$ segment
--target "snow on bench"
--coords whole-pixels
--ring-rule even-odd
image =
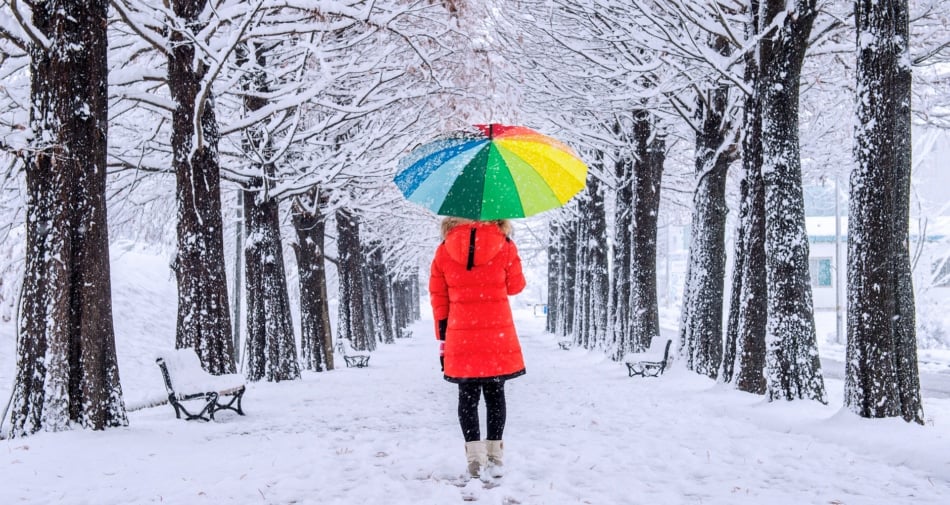
[[[168,395],[169,402],[175,410],[176,418],[181,418],[181,413],[185,414],[187,420],[199,419],[207,421],[214,420],[214,413],[221,410],[231,410],[245,416],[241,405],[245,387],[245,380],[240,374],[211,375],[202,368],[196,352],[190,347],[161,353],[155,361],[161,370]],[[201,410],[195,415],[187,409],[181,402],[199,399],[203,401]],[[231,397],[227,403],[223,403],[219,400],[226,397]]]
[[[649,346],[646,351],[637,353],[629,353],[624,356],[623,361],[627,364],[629,376],[656,377],[663,373],[669,362],[669,351],[672,340],[662,337],[657,336],[652,338]]]

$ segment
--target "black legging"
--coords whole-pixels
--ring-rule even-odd
[[[487,440],[502,440],[503,433],[506,420],[506,403],[504,389],[504,382],[485,382],[459,383],[458,417],[465,441],[468,442],[480,440],[480,431],[478,411],[478,406],[480,398],[483,392],[486,400],[487,422]]]

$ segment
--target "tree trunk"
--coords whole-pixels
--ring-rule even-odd
[[[633,189],[635,201],[633,212],[631,242],[631,297],[629,302],[631,306],[629,332],[623,335],[618,357],[626,353],[641,351],[647,348],[652,338],[660,335],[656,275],[656,251],[658,215],[660,199],[660,187],[665,154],[665,141],[656,129],[655,120],[647,111],[636,111],[633,135],[636,159],[634,166]]]
[[[577,199],[578,207],[578,218],[573,221],[576,251],[576,259],[574,289],[575,289],[574,304],[572,311],[574,324],[570,332],[573,336],[574,345],[586,348],[590,348],[590,321],[589,317],[592,295],[590,291],[590,273],[588,261],[588,244],[592,239],[588,220],[579,217],[586,216],[587,209],[586,205],[589,195],[585,195]]]
[[[742,183],[739,222],[739,235],[736,241],[736,261],[734,278],[738,279],[738,284],[734,284],[727,341],[734,342],[735,362],[734,381],[737,389],[756,394],[766,394],[766,330],[768,321],[766,261],[765,252],[765,206],[764,187],[757,159],[761,156],[760,143],[747,139],[745,143],[746,160],[746,175]],[[753,124],[758,124],[758,118],[752,117]]]
[[[345,208],[336,211],[336,217],[338,237],[337,241],[338,257],[339,287],[340,293],[339,300],[338,339],[347,340],[352,348],[359,351],[365,351],[370,349],[369,337],[366,330],[364,300],[361,250],[358,218]]]
[[[633,180],[634,166],[633,154],[632,150],[619,152],[615,165],[615,178],[617,186],[614,211],[613,258],[612,286],[611,295],[612,331],[613,335],[611,344],[616,358],[623,354],[624,336],[629,335],[632,318],[631,289],[632,269],[632,255],[631,238],[633,234],[633,221],[635,201]],[[615,135],[621,139],[625,138],[621,124],[618,120],[614,130]]]
[[[396,323],[397,333],[397,338],[405,338],[412,335],[408,330],[409,325],[417,318],[416,314],[416,310],[419,304],[419,300],[414,289],[418,284],[418,273],[414,269],[409,273],[402,272],[395,282],[393,292],[394,304],[394,319]]]
[[[368,262],[365,269],[370,283],[370,296],[374,309],[373,309],[379,341],[389,344],[394,343],[395,331],[393,322],[391,301],[392,295],[392,284],[382,255],[381,243],[375,241],[369,248],[366,258]]]
[[[680,355],[685,358],[687,369],[716,379],[722,360],[722,328],[725,264],[725,225],[727,209],[725,198],[726,175],[730,161],[727,146],[725,118],[728,93],[728,87],[718,86],[697,100],[698,117],[702,120],[702,129],[696,135],[696,165],[697,183],[694,195],[689,259],[684,290],[680,340]]]
[[[360,263],[358,280],[362,286],[362,291],[363,299],[362,306],[364,311],[362,318],[365,333],[367,336],[366,346],[365,350],[374,351],[377,347],[377,343],[382,340],[382,331],[379,324],[379,318],[376,305],[374,301],[374,289],[372,267],[369,261],[369,249],[360,243],[359,263]]]
[[[585,198],[582,200],[581,204],[585,233],[580,245],[584,250],[584,281],[579,283],[586,305],[584,312],[586,321],[584,325],[585,329],[582,335],[582,344],[586,348],[605,347],[607,343],[608,306],[610,289],[609,285],[607,231],[604,191],[599,179],[589,172]],[[602,163],[602,153],[598,159],[598,163]]]
[[[280,234],[280,220],[277,200],[268,196],[265,179],[255,178],[244,192],[244,212],[247,237],[244,250],[247,306],[246,362],[245,375],[251,382],[263,379],[272,382],[299,379],[300,374],[283,262],[283,249]]]
[[[27,187],[26,262],[17,351],[17,369],[11,408],[11,436],[25,436],[40,430],[59,431],[73,424],[94,429],[128,425],[117,365],[111,301],[111,283],[105,185],[108,127],[107,2],[100,0],[85,2],[71,0],[55,3],[34,3],[32,23],[49,41],[50,47],[31,46],[31,126],[36,138],[25,162]]]
[[[560,275],[562,256],[559,244],[560,240],[559,227],[555,220],[551,220],[549,223],[547,254],[548,258],[547,267],[548,290],[547,301],[547,307],[545,331],[555,334],[557,325],[556,320],[558,312],[557,308],[560,300],[563,289]]]
[[[176,348],[193,347],[204,368],[211,374],[235,373],[225,270],[220,190],[220,178],[217,145],[219,135],[212,100],[210,95],[196,108],[207,66],[201,58],[196,58],[194,40],[205,24],[199,17],[206,7],[206,0],[171,0],[172,7],[184,28],[170,31],[171,54],[168,63],[168,80],[173,104],[172,143],[173,167],[176,173],[178,218],[177,226],[178,246],[177,255],[173,263],[178,285],[178,311]],[[200,126],[195,127],[196,114],[200,119]],[[182,30],[188,30],[191,34],[185,35]]]
[[[252,168],[261,175],[250,180],[244,191],[244,218],[247,237],[244,249],[247,305],[246,365],[245,374],[250,381],[264,379],[273,382],[300,378],[283,257],[283,250],[280,229],[279,201],[271,195],[271,187],[276,171],[273,161],[274,151],[264,125],[258,124],[248,128],[244,136],[243,147]],[[237,63],[245,68],[241,83],[245,92],[244,105],[248,112],[258,111],[268,105],[267,96],[269,89],[262,69],[267,63],[265,54],[254,44],[241,44],[237,51]],[[246,65],[253,60],[254,65]]]
[[[760,21],[763,27],[772,25],[779,16],[785,17],[772,36],[761,39],[759,46],[759,80],[755,90],[762,108],[762,173],[765,186],[766,210],[766,231],[765,238],[768,297],[767,352],[767,383],[769,399],[812,399],[825,402],[825,394],[817,348],[808,264],[809,251],[805,220],[799,141],[799,82],[802,63],[816,12],[814,0],[797,0],[791,13],[785,0],[767,0],[764,15]]]
[[[723,382],[734,382],[737,389],[756,394],[766,394],[765,368],[766,356],[765,338],[767,323],[767,289],[765,265],[765,224],[764,191],[761,173],[762,159],[761,110],[758,98],[754,93],[745,97],[742,144],[742,162],[743,178],[740,184],[740,200],[731,298],[723,366]],[[758,81],[759,71],[756,53],[746,53],[744,81],[754,90]],[[750,18],[746,26],[746,39],[759,37],[759,1],[751,0],[749,9]]]
[[[332,370],[334,368],[332,339],[328,304],[326,271],[324,254],[326,220],[320,209],[321,203],[318,199],[318,190],[314,189],[294,200],[292,218],[297,238],[294,248],[296,254],[300,291],[301,351],[303,364],[306,369],[314,371]]]
[[[577,286],[576,280],[577,274],[577,250],[576,217],[571,214],[570,221],[561,224],[560,229],[561,235],[560,240],[563,253],[561,267],[561,276],[562,296],[558,309],[559,314],[558,319],[557,332],[560,336],[575,338],[572,334],[575,322],[575,305]]]
[[[911,164],[910,124],[911,76],[909,65],[907,1],[881,2],[856,1],[855,16],[859,44],[857,48],[857,124],[855,150],[857,166],[852,172],[848,243],[848,333],[845,405],[863,417],[902,417],[907,421],[924,423],[920,398],[914,320],[914,304],[908,245],[909,198]]]

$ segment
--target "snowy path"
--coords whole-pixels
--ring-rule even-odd
[[[416,338],[381,347],[373,356],[369,368],[308,375],[300,382],[252,385],[246,396],[246,418],[226,413],[219,422],[204,424],[176,421],[168,405],[134,412],[130,428],[97,433],[79,431],[0,442],[0,504],[94,504],[161,503],[184,504],[463,504],[463,494],[488,504],[872,504],[950,504],[950,401],[936,399],[926,405],[933,426],[917,427],[898,421],[866,421],[815,403],[765,404],[761,399],[723,388],[692,374],[677,369],[658,380],[628,379],[622,366],[605,360],[599,353],[558,350],[554,338],[542,332],[542,320],[518,314],[529,374],[508,384],[509,414],[506,441],[508,472],[499,488],[485,489],[475,480],[462,490],[451,483],[464,469],[462,441],[455,417],[455,386],[441,380],[430,321],[416,323]],[[832,395],[841,383],[828,382]]]

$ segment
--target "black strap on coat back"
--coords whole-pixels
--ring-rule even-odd
[[[470,240],[466,270],[470,270],[474,267],[475,247],[475,242],[476,228],[473,227],[470,232]]]

